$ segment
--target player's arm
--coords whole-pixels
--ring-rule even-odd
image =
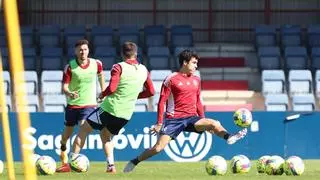
[[[70,66],[68,65],[67,64],[64,70],[63,77],[63,81],[62,92],[67,96],[71,98],[76,98],[78,97],[78,93],[77,91],[71,92],[69,89],[69,84],[71,80],[71,75],[72,75]]]
[[[155,91],[152,80],[151,79],[150,74],[149,72],[146,80],[146,82],[145,80],[143,91],[138,95],[138,99],[151,97],[152,96],[155,94]]]
[[[167,101],[169,97],[171,92],[170,83],[169,81],[165,80],[163,84],[162,85],[159,99],[158,103],[157,112],[157,121],[156,125],[152,128],[151,127],[151,132],[152,134],[156,134],[159,133],[160,130],[163,123],[165,106]]]
[[[102,62],[100,60],[96,60],[97,66],[97,72],[98,80],[101,90],[102,93],[104,91],[106,87],[105,78],[104,76]]]
[[[113,94],[117,89],[118,85],[120,81],[120,77],[122,72],[122,69],[120,65],[119,64],[115,64],[115,66],[114,64],[111,70],[111,76],[109,84],[107,88],[100,94],[99,98],[102,99],[106,96]]]
[[[197,105],[197,110],[198,116],[202,117],[203,118],[205,117],[204,110],[201,98],[201,94],[200,81],[199,83],[199,87],[197,93],[197,102],[196,107]]]

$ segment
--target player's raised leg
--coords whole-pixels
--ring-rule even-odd
[[[112,174],[116,173],[116,170],[114,162],[114,157],[113,152],[114,146],[112,142],[112,139],[113,135],[109,132],[107,128],[103,128],[100,133],[100,135],[104,150],[106,157],[107,165],[106,172],[108,173],[112,173]]]
[[[128,173],[132,171],[138,163],[147,159],[157,154],[163,150],[170,141],[171,139],[172,138],[168,135],[161,135],[158,140],[156,144],[151,148],[144,151],[142,154],[128,162],[123,171],[124,173]]]
[[[226,140],[228,144],[233,144],[235,143],[246,136],[247,132],[247,130],[246,128],[241,130],[234,134],[229,134],[219,121],[211,119],[206,118],[202,118],[194,124],[195,129],[200,132],[203,131],[207,131],[213,133],[222,138]]]

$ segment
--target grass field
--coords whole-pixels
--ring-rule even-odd
[[[311,180],[309,179],[320,180],[320,160],[305,160],[305,171],[303,175],[298,177],[286,176],[285,174],[281,176],[269,176],[265,174],[258,174],[255,165],[255,161],[252,161],[252,168],[248,174],[233,174],[229,172],[224,176],[215,176],[215,177],[207,175],[204,168],[205,162],[187,163],[165,162],[145,162],[140,164],[132,173],[128,174],[122,173],[122,170],[126,163],[126,162],[116,162],[118,173],[114,175],[104,173],[105,168],[105,164],[100,162],[91,162],[91,167],[87,173],[74,173],[55,174],[51,176],[38,176],[38,179],[45,179],[60,180],[71,179],[84,180],[115,179],[120,180],[124,179],[143,180],[141,179],[151,180],[162,179],[160,180],[175,179],[183,180],[192,179],[221,179],[232,180],[236,179],[238,180],[257,179],[261,180],[266,179],[296,179]],[[15,164],[16,172],[16,179],[23,179],[23,170],[20,162]],[[4,173],[0,175],[0,179],[7,179],[7,169]]]

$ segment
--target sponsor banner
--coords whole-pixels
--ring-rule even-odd
[[[292,139],[285,134],[292,136],[297,132],[300,133],[301,144],[312,140],[306,136],[310,132],[303,128],[296,129],[296,123],[301,127],[303,121],[297,121],[290,123],[285,127],[283,120],[286,114],[284,113],[276,113],[256,112],[254,115],[254,123],[249,130],[248,136],[236,144],[231,146],[226,144],[225,140],[209,133],[202,133],[202,134],[183,132],[160,153],[149,160],[171,160],[179,162],[190,162],[203,160],[208,158],[213,155],[220,155],[228,159],[232,158],[234,155],[241,154],[247,155],[249,158],[254,159],[266,154],[275,154],[279,155],[299,153],[295,155],[317,158],[320,158],[316,151],[320,149],[318,144],[314,151],[310,151],[299,148],[299,144],[293,143]],[[157,136],[149,135],[149,129],[156,121],[156,113],[135,113],[130,121],[113,140],[115,149],[114,153],[116,161],[126,161],[135,157],[145,150],[152,147],[157,142]],[[48,155],[59,161],[61,133],[63,132],[64,113],[31,113],[31,126],[23,135],[28,139],[28,143],[22,146],[26,148],[33,149],[36,154],[43,155]],[[86,154],[91,161],[105,161],[105,156],[103,150],[103,146],[101,142],[99,132],[95,131],[90,134],[87,138],[83,149],[81,153]],[[15,113],[9,113],[10,125],[15,162],[21,160],[17,121]],[[226,129],[231,132],[235,132],[240,129],[232,122],[232,113],[226,112],[221,113],[206,113],[207,117],[219,120]],[[76,128],[75,132],[67,143],[67,151],[69,152],[72,146],[71,142],[75,139],[78,128]],[[4,152],[3,139],[0,137],[1,152]],[[311,121],[317,117],[308,116],[309,123],[318,121]],[[304,127],[318,127],[304,123]],[[4,153],[0,153],[0,160],[5,158]],[[0,136],[3,137],[1,127]],[[285,144],[286,140],[290,144]],[[290,148],[295,149],[290,152]]]

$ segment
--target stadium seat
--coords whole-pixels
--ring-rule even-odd
[[[164,81],[165,78],[173,72],[170,70],[151,70],[150,73],[151,79],[154,81]]]
[[[289,102],[287,94],[269,94],[265,96],[265,107],[266,111],[287,111],[289,106]]]
[[[9,71],[3,71],[4,88],[4,91],[6,95],[10,95],[11,93],[11,80]]]
[[[10,95],[6,95],[5,102],[6,100],[6,103],[5,110],[3,111],[1,107],[0,108],[0,113],[3,112],[7,112],[13,111],[12,107],[11,96]]]
[[[24,68],[26,70],[36,70],[37,68],[37,59],[36,52],[35,48],[23,48]]]
[[[315,92],[317,97],[320,98],[320,70],[317,70],[315,74]]]
[[[43,96],[43,111],[46,112],[64,112],[64,110],[67,104],[65,95],[59,94],[61,95],[55,94],[57,95],[48,95],[48,94]]]
[[[64,38],[65,46],[66,48],[70,47],[74,47],[75,43],[79,40],[81,39],[85,39],[86,35],[86,27],[82,25],[70,25],[64,28]]]
[[[9,57],[8,53],[9,53],[7,48],[3,47],[1,47],[0,50],[1,50],[2,62],[2,66],[3,70],[9,70],[10,66],[9,65],[9,59],[8,55]]]
[[[66,54],[67,58],[67,62],[68,62],[72,59],[76,58],[75,51],[75,47],[69,47],[67,51],[67,56]]]
[[[260,25],[255,28],[255,43],[258,48],[264,46],[275,46],[277,45],[276,40],[276,28],[274,26],[270,25]]]
[[[60,35],[60,26],[58,25],[44,25],[46,26],[41,26],[39,29],[39,46],[42,47],[59,47],[61,46]]]
[[[320,69],[320,47],[314,47],[313,49],[312,47],[311,54],[311,70],[315,71],[319,69]]]
[[[95,58],[100,60],[103,64],[103,69],[106,70],[110,70],[112,67],[116,62],[116,49],[112,47],[106,46],[100,46],[95,48],[94,57]]]
[[[285,49],[285,54],[284,52],[285,59],[285,63],[286,67],[288,70],[295,69],[306,69],[307,67],[307,61],[308,57],[306,48],[304,47],[288,47],[286,48]]]
[[[289,95],[291,96],[295,94],[304,94],[313,93],[312,84],[312,76],[310,71],[308,70],[290,70],[289,73],[288,77],[289,83]]]
[[[281,27],[281,42],[282,48],[289,47],[301,46],[301,29],[300,25],[285,25]]]
[[[124,42],[129,41],[136,43],[138,45],[139,45],[139,41],[140,37],[139,27],[136,25],[120,25],[119,28],[119,45],[121,46]]]
[[[279,47],[260,47],[258,51],[258,55],[259,59],[260,67],[262,70],[267,69],[280,69],[281,65],[280,64],[281,54],[280,56],[280,51]]]
[[[316,47],[320,47],[320,25],[310,25],[307,30],[308,42],[308,47],[311,48]]]
[[[172,25],[171,28],[171,32],[170,37],[171,45],[170,47],[172,52],[174,51],[176,47],[193,47],[193,33],[192,26],[190,25]]]
[[[315,104],[315,100],[314,95],[310,93],[311,94],[303,94],[293,95],[292,98],[292,110],[295,111],[314,111],[316,107]]]
[[[41,70],[62,70],[63,68],[63,52],[62,48],[48,47],[44,47],[46,48],[42,48],[40,54],[41,66]]]
[[[135,112],[147,112],[148,110],[148,100],[146,99],[139,99],[136,101],[135,108]]]
[[[286,93],[286,86],[285,81],[286,83],[284,72],[283,70],[263,70],[262,73],[262,90],[263,94],[271,94]]]
[[[149,26],[145,26],[144,31],[144,42],[146,49],[150,47],[158,46],[159,47],[166,46],[166,29],[164,25],[151,25]]]
[[[155,69],[171,69],[169,61],[170,56],[169,49],[166,47],[151,47],[149,48],[148,49],[148,53],[147,53],[149,64],[150,69],[154,70]]]
[[[112,46],[113,44],[113,30],[111,26],[100,26],[96,25],[98,26],[93,26],[91,30],[91,36],[92,42],[94,47],[101,46]]]
[[[21,26],[20,32],[21,34],[21,39],[22,45],[24,48],[29,47],[33,47],[34,45],[34,30],[32,26]]]
[[[43,95],[50,94],[62,94],[62,87],[63,71],[59,70],[61,71],[55,70],[57,71],[42,71],[41,78],[41,94],[45,94]]]
[[[15,110],[21,112],[38,112],[40,110],[39,101],[38,95],[27,95],[27,102],[24,102],[26,106],[22,106],[21,104],[17,104],[17,108],[19,108]]]
[[[5,29],[2,25],[0,28],[0,47],[2,48],[7,47],[7,41],[6,37],[5,33],[6,35]]]
[[[36,71],[24,71],[23,73],[25,81],[25,83],[20,83],[19,86],[22,86],[17,88],[15,94],[19,92],[24,92],[29,95],[34,95],[38,94],[38,77]]]

